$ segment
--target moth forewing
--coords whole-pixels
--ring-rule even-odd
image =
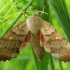
[[[25,21],[21,23],[8,32],[4,35],[4,37],[0,39],[0,60],[8,60],[15,57],[19,54],[21,46],[23,49],[25,45],[26,47],[27,39],[26,37],[29,35],[29,30],[26,25],[26,22]],[[23,47],[22,45],[23,43]]]
[[[43,44],[45,51],[51,53],[52,57],[53,55],[54,57],[59,59],[63,61],[70,61],[70,53],[69,55],[70,51],[70,46],[69,48],[70,44],[58,31],[57,32],[55,28],[53,28],[53,27],[50,23],[48,24],[45,20],[43,23],[43,28],[42,26],[41,31],[43,35],[44,40]]]

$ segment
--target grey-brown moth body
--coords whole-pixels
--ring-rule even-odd
[[[58,32],[56,30],[50,23],[44,20],[40,17],[36,15],[33,15],[29,17],[29,19],[28,17],[26,21],[23,21],[18,25],[4,35],[3,38],[0,39],[0,60],[5,60],[9,59],[8,60],[15,57],[19,54],[20,50],[22,50],[24,47],[29,45],[31,41],[33,49],[35,53],[39,60],[43,60],[42,59],[44,55],[45,51],[50,53],[50,54],[56,58],[60,59],[58,60],[66,61],[70,61],[70,54],[69,56],[70,50],[70,43]]]

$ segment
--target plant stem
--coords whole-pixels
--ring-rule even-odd
[[[37,58],[33,50],[32,45],[31,43],[30,45],[33,55],[35,61],[36,69],[39,70],[39,67]]]
[[[58,60],[59,64],[60,70],[64,70],[62,66],[62,63],[59,61]]]
[[[51,70],[55,70],[53,60],[51,54],[50,56],[50,62]]]
[[[29,6],[31,5],[34,0],[30,0],[32,1],[29,1],[27,5],[24,9],[23,11],[26,11]]]

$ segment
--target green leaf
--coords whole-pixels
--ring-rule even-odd
[[[70,32],[69,34],[70,25],[69,22],[70,24],[69,17],[66,12],[68,11],[63,8],[66,8],[62,1],[63,0],[49,0],[49,3],[53,9],[58,20],[60,24],[63,28],[69,41],[70,41]]]

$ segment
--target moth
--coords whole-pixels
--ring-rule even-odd
[[[53,57],[57,58],[62,61],[70,61],[70,53],[69,55],[70,51],[70,43],[57,31],[56,30],[50,23],[44,20],[40,17],[36,15],[33,15],[29,17],[29,19],[28,17],[26,21],[23,21],[11,30],[4,35],[0,40],[0,60],[10,60],[10,59],[15,57],[19,54],[20,50],[21,50],[25,47],[29,45],[31,42],[34,51],[36,55],[39,60],[42,60],[45,52],[49,52]]]

